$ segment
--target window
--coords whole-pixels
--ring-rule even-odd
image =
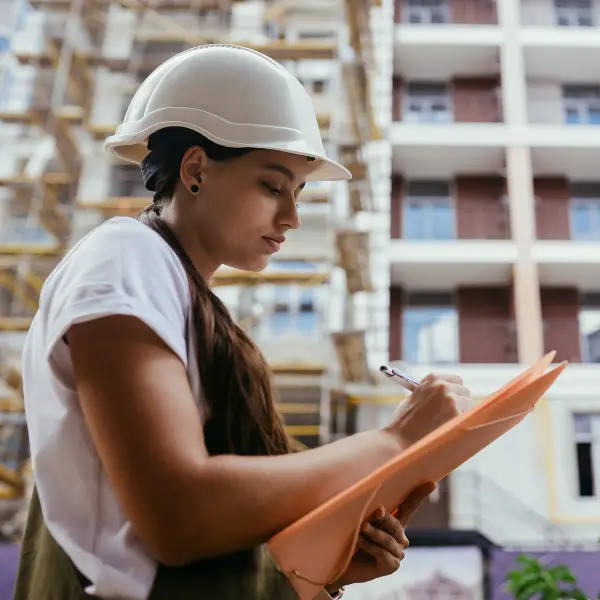
[[[316,305],[316,288],[290,285],[273,287],[269,313],[265,316],[264,331],[271,337],[278,337],[291,334],[298,334],[302,336],[311,336],[317,331],[318,319]]]
[[[594,17],[592,0],[554,0],[556,25],[563,27],[592,27],[594,24]]]
[[[600,481],[600,413],[575,413],[573,417],[575,452],[577,466],[578,484],[578,496],[582,498],[598,496],[598,485]]]
[[[415,82],[407,84],[406,96],[404,104],[404,120],[409,122],[418,123],[445,123],[453,121],[450,96],[447,84],[436,82]]]
[[[449,0],[407,0],[406,4],[403,11],[403,21],[413,24],[441,24],[450,23],[450,13]]]
[[[600,363],[600,294],[594,293],[583,294],[581,299],[579,315],[579,326],[581,341],[581,354],[583,362],[588,363]]]
[[[459,362],[458,325],[458,315],[453,303],[451,294],[425,293],[414,293],[408,295],[403,314],[403,356],[406,361],[413,364],[449,364]]]
[[[455,227],[453,201],[451,197],[449,183],[445,181],[412,181],[407,183],[402,218],[403,238],[413,240],[449,240],[455,238]]]
[[[260,289],[261,301],[267,308],[266,314],[261,325],[262,333],[270,337],[279,337],[291,334],[310,337],[316,334],[319,329],[318,300],[318,288],[314,286],[285,285]],[[301,261],[279,263],[273,262],[271,266],[287,271],[314,271],[314,265]]]
[[[580,183],[571,185],[570,218],[570,236],[572,240],[587,241],[600,241],[600,184],[594,183]]]
[[[565,124],[600,124],[600,86],[596,85],[563,85],[563,103]]]

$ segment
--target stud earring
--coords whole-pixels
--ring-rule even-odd
[[[193,194],[197,194],[199,191],[199,186],[196,184],[192,184],[190,187],[190,192]]]

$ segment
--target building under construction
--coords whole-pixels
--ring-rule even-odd
[[[377,172],[377,140],[381,137],[373,108],[377,85],[372,20],[382,8],[367,0],[6,0],[0,3],[0,282],[0,493],[6,537],[19,537],[27,492],[28,452],[19,366],[22,343],[36,310],[43,280],[70,247],[98,224],[113,216],[134,216],[151,202],[136,165],[122,162],[104,152],[103,141],[118,126],[137,87],[159,64],[184,49],[207,43],[233,43],[258,50],[287,66],[312,95],[328,153],[349,168],[354,180],[341,184],[308,184],[299,201],[303,228],[292,235],[266,271],[260,274],[221,269],[213,284],[240,325],[258,342],[274,370],[280,405],[289,433],[312,447],[343,431],[344,416],[335,411],[347,381],[369,383],[372,378],[367,359],[369,344],[386,352],[387,280],[378,295],[370,269],[372,249],[365,213],[374,212],[371,162]]]

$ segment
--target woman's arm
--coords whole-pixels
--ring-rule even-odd
[[[148,327],[134,317],[113,316],[72,326],[67,333],[82,409],[101,460],[125,513],[140,537],[161,562],[176,565],[257,545],[398,454],[403,449],[402,436],[390,430],[365,432],[313,450],[276,457],[208,456],[203,439],[203,430],[182,362]]]

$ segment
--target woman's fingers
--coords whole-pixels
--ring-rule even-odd
[[[404,557],[404,553],[399,546],[396,554],[391,553],[379,544],[368,539],[365,535],[360,536],[357,546],[357,548],[370,555],[377,561],[379,572],[392,573],[399,568],[401,561]]]
[[[433,482],[428,482],[415,489],[401,504],[396,513],[395,517],[403,528],[407,526],[414,513],[425,499],[435,490],[436,486]]]
[[[368,541],[376,544],[389,553],[398,558],[403,557],[403,549],[408,546],[408,541],[401,526],[396,519],[387,513],[386,517],[377,520],[377,524],[365,523],[362,529],[363,537]]]

